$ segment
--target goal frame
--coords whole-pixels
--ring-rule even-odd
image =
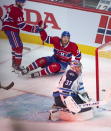
[[[96,100],[99,101],[100,99],[100,93],[99,95],[100,91],[100,88],[99,81],[100,83],[99,76],[100,78],[99,74],[99,70],[100,72],[99,67],[99,50],[110,44],[111,44],[111,40],[110,42],[103,44],[96,48],[95,53],[95,62],[96,76]]]

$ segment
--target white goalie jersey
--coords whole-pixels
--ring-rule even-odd
[[[76,94],[80,93],[78,94],[83,94],[85,91],[82,79],[82,77],[81,72],[79,75],[72,70],[71,69],[69,70],[65,73],[64,74],[61,79],[58,86],[56,91],[59,91],[61,95],[66,96],[72,95],[70,94],[72,93]]]

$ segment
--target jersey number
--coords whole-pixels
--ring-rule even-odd
[[[66,80],[65,85],[70,86],[72,83],[72,81],[68,80]]]

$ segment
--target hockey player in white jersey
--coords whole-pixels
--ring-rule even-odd
[[[56,91],[53,92],[54,101],[54,105],[52,106],[52,110],[50,110],[50,119],[55,121],[56,120],[62,119],[65,120],[71,120],[75,119],[75,116],[79,116],[80,119],[84,119],[84,118],[80,118],[81,116],[81,114],[88,115],[84,117],[86,118],[85,119],[89,119],[93,117],[92,108],[90,107],[83,109],[82,110],[78,104],[82,104],[87,102],[91,100],[90,99],[87,92],[85,91],[83,83],[81,73],[82,75],[82,64],[78,61],[72,61],[70,65],[70,69],[64,73],[64,74],[60,80],[59,84]],[[65,108],[65,112],[64,110]]]

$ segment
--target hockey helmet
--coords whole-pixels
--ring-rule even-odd
[[[64,31],[63,33],[62,31],[61,37],[67,36],[70,37],[70,33],[68,31]]]
[[[15,0],[15,2],[25,3],[27,1],[25,0]]]
[[[70,65],[71,68],[77,71],[79,70],[79,72],[82,72],[82,65],[80,61],[76,60],[75,60],[71,62]],[[74,67],[76,67],[80,68],[78,69]]]
[[[76,66],[81,67],[82,66],[81,62],[78,60],[74,60],[70,63],[71,66],[75,66],[78,67]]]

